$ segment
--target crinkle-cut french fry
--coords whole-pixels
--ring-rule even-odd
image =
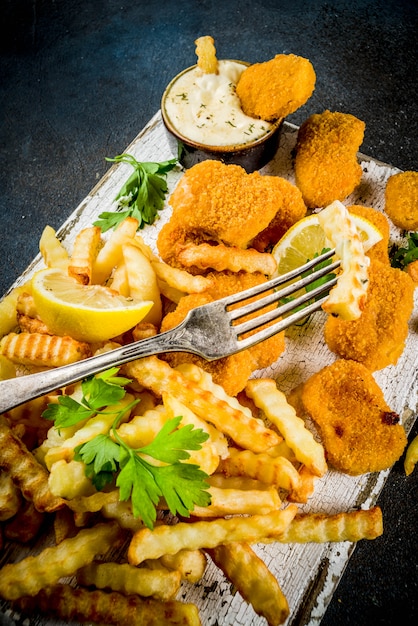
[[[7,539],[21,543],[28,543],[34,539],[38,534],[45,520],[45,514],[36,510],[32,502],[25,502],[25,503],[11,520],[5,524],[4,531],[4,535]]]
[[[44,457],[44,461],[48,469],[51,469],[52,465],[61,459],[68,460],[72,460],[74,456],[74,451],[76,447],[90,440],[94,437],[100,434],[107,434],[117,414],[121,412],[131,404],[134,398],[132,394],[126,393],[124,397],[118,402],[113,405],[107,407],[105,412],[99,414],[92,417],[75,432],[73,436],[64,440],[61,445],[48,449]],[[129,418],[130,412],[128,408],[121,419],[125,420]]]
[[[259,514],[263,515],[279,509],[281,505],[281,500],[277,490],[273,487],[267,490],[243,490],[237,489],[219,488],[211,486],[209,490],[211,498],[211,503],[206,507],[195,506],[193,510],[193,516],[209,518],[244,514],[252,515]]]
[[[113,562],[102,563],[98,562],[92,562],[77,571],[77,583],[83,586],[93,586],[99,589],[106,589],[120,592],[126,595],[136,594],[145,597],[153,597],[164,602],[173,599],[179,590],[181,581],[181,572],[165,569],[152,570],[145,567],[138,568],[126,563],[121,564]]]
[[[22,500],[20,491],[15,485],[9,473],[4,471],[0,470],[0,522],[3,522],[13,517],[18,511],[21,505]]]
[[[47,225],[42,232],[39,243],[39,248],[45,264],[49,268],[57,268],[67,270],[70,261],[68,253],[66,249],[58,239],[56,235],[56,232],[51,226]]]
[[[125,443],[134,449],[146,446],[150,443],[168,420],[169,416],[166,409],[162,404],[145,412],[143,415],[135,416],[129,421],[122,424],[117,430],[118,435],[122,438]]]
[[[167,283],[157,277],[157,281],[158,285],[161,295],[171,302],[177,304],[180,302],[181,298],[185,296],[185,293],[171,286]]]
[[[146,528],[135,533],[128,548],[128,559],[131,564],[136,565],[147,559],[156,559],[165,554],[174,554],[183,549],[193,549],[212,548],[233,541],[241,541],[252,543],[259,541],[263,538],[279,535],[284,531],[295,515],[297,511],[296,505],[290,504],[287,508],[264,515],[256,515],[248,517],[234,517],[226,519],[219,518],[209,521],[199,521],[191,523],[181,522],[171,526],[163,524],[155,527],[152,532]]]
[[[277,445],[271,448],[266,451],[269,456],[276,457],[284,457],[290,461],[297,466],[299,463],[292,449],[288,445],[284,439]]]
[[[300,479],[300,483],[287,494],[287,500],[291,502],[302,503],[307,503],[309,497],[313,494],[315,486],[315,482],[318,477],[312,473],[310,469],[303,465],[298,468]]]
[[[12,362],[20,364],[47,367],[57,367],[78,361],[91,356],[91,349],[89,344],[77,341],[67,336],[48,335],[39,333],[9,333],[0,340],[0,353],[9,358]]]
[[[48,481],[49,487],[52,494],[67,499],[72,499],[81,496],[88,496],[94,493],[95,490],[90,479],[85,475],[85,464],[81,462],[73,460],[69,461],[62,459],[52,464]]]
[[[145,561],[143,564],[152,569],[163,567],[172,570],[180,572],[182,580],[194,584],[201,580],[205,572],[207,561],[205,553],[201,550],[190,550],[184,549],[172,555],[163,555],[158,559]]]
[[[53,401],[53,398],[57,398],[59,396],[48,395],[50,396],[40,396],[8,411],[6,415],[12,425],[17,423],[35,427],[42,432],[46,429],[50,430],[51,422],[42,417],[43,411],[47,408],[47,404]]]
[[[246,392],[254,401],[257,406],[262,409],[266,416],[277,428],[284,438],[289,447],[293,450],[298,461],[307,466],[316,476],[323,476],[327,470],[327,466],[324,449],[321,443],[317,442],[310,431],[306,428],[303,420],[297,416],[295,409],[288,402],[284,393],[279,390],[274,379],[254,379],[247,382]]]
[[[78,531],[74,519],[74,513],[68,508],[66,507],[57,511],[54,516],[53,525],[55,540],[55,544],[57,545],[66,539],[74,536]]]
[[[157,325],[161,324],[162,312],[162,304],[156,275],[149,260],[135,244],[128,244],[123,246],[123,257],[126,267],[130,292],[130,295],[137,300],[152,301],[154,305],[144,319],[144,321]]]
[[[223,244],[212,245],[207,243],[193,244],[195,243],[187,243],[179,247],[178,260],[186,267],[190,267],[195,266],[202,270],[212,269],[219,272],[227,270],[234,272],[245,271],[251,273],[259,272],[267,276],[271,276],[274,272],[277,266],[276,262],[271,254],[266,252],[259,252],[253,248],[244,249],[236,247],[227,246]]]
[[[247,603],[251,604],[255,612],[266,619],[269,626],[277,626],[285,622],[289,614],[289,608],[287,600],[281,589],[277,580],[260,557],[259,558],[248,544],[235,542],[222,545],[208,551],[213,561],[223,572]]]
[[[219,464],[220,457],[225,458],[228,454],[228,445],[227,438],[212,425],[198,417],[195,413],[176,398],[170,394],[163,393],[163,403],[171,417],[182,416],[180,427],[187,425],[192,425],[196,428],[200,428],[209,435],[209,439],[203,443],[201,449],[196,451],[190,451],[190,457],[186,462],[194,463],[200,466],[203,471],[209,475],[215,472]]]
[[[410,443],[407,448],[405,457],[404,462],[404,469],[407,476],[411,474],[414,470],[415,466],[418,461],[418,434]]]
[[[218,63],[216,55],[216,50],[213,37],[206,35],[208,36],[201,36],[195,40],[197,60],[198,67],[205,73],[218,73]]]
[[[16,376],[16,368],[12,361],[6,357],[0,354],[0,380],[5,380],[17,377]]]
[[[192,293],[200,293],[205,291],[213,285],[213,281],[211,278],[198,275],[191,274],[185,270],[173,267],[158,260],[151,260],[152,266],[157,276],[157,278],[163,281],[173,288],[183,293],[191,294]]]
[[[130,292],[128,278],[126,267],[125,263],[122,261],[115,269],[112,274],[110,280],[107,284],[110,288],[116,291],[121,295],[125,297],[130,297]]]
[[[100,492],[94,493],[88,496],[82,496],[76,497],[68,501],[67,504],[72,511],[80,513],[85,513],[89,512],[94,513],[101,511],[104,506],[119,501],[119,490],[115,489],[108,492]]]
[[[117,499],[113,500],[106,500],[103,504],[100,510],[101,513],[104,518],[116,520],[121,528],[134,532],[143,528],[144,528],[144,524],[141,519],[133,515],[131,501],[119,501],[119,492],[110,492],[117,494]],[[73,502],[69,502],[69,506],[73,506]]]
[[[158,328],[154,324],[141,322],[136,325],[132,331],[132,336],[135,341],[141,340],[155,336],[158,332]]]
[[[37,317],[37,311],[32,294],[25,291],[19,295],[16,304],[16,309],[17,313],[28,316],[33,318]]]
[[[241,450],[230,448],[230,456],[220,462],[219,471],[223,472],[228,476],[238,475],[245,476],[291,491],[299,486],[300,482],[300,477],[298,471],[290,461],[284,457],[272,457],[265,453],[256,454],[249,450]]]
[[[138,227],[138,220],[132,217],[126,217],[111,234],[109,238],[98,252],[93,264],[93,269],[92,282],[96,284],[103,284],[109,277],[113,268],[119,265],[123,258],[123,246],[128,242],[133,240]]]
[[[212,486],[220,488],[218,489],[223,489],[252,490],[260,491],[264,490],[268,491],[272,488],[268,483],[264,483],[258,480],[253,479],[246,476],[226,476],[220,473],[215,473],[208,477],[207,482]]]
[[[105,553],[117,543],[123,539],[124,534],[117,524],[112,522],[106,522],[87,529],[82,530],[74,537],[66,539],[56,546],[46,548],[35,556],[29,556],[16,563],[8,563],[0,571],[0,597],[9,600],[15,600],[26,595],[35,595],[43,588],[56,584],[60,578],[73,575],[78,569],[89,563],[97,556]]]
[[[196,383],[187,379],[181,372],[175,370],[162,360],[152,356],[129,363],[125,367],[129,377],[134,378],[142,385],[160,396],[165,392],[172,394],[203,419],[215,425],[220,431],[229,436],[240,446],[259,452],[263,451],[279,443],[280,439],[278,435],[270,429],[266,428],[260,421],[252,417],[248,417],[243,411],[233,408],[225,401],[215,397],[212,393],[203,389]]]
[[[102,245],[101,234],[101,228],[94,226],[81,230],[77,235],[74,244],[68,267],[68,274],[82,284],[86,285],[91,283],[93,271],[93,265],[100,249]]]
[[[14,288],[0,301],[0,338],[16,329],[17,327],[17,313],[16,306],[20,294],[27,292],[31,290],[30,280],[29,282]]]
[[[370,509],[346,512],[330,515],[317,513],[296,515],[285,531],[275,539],[283,543],[303,543],[314,542],[318,543],[347,541],[356,542],[362,539],[374,539],[383,534],[383,528],[382,513],[380,507],[376,506]]]
[[[33,502],[35,507],[39,511],[53,512],[64,505],[64,500],[53,495],[50,491],[48,485],[48,472],[35,458],[23,443],[12,431],[5,417],[0,416],[0,467],[9,473],[14,483],[21,491],[24,497]]]
[[[126,596],[117,592],[108,593],[101,590],[91,591],[83,589],[75,589],[69,585],[61,584],[41,590],[35,597],[24,597],[14,605],[26,614],[31,615],[37,612],[69,622],[82,620],[105,624],[137,626],[201,626],[198,610],[194,604],[181,602],[173,600],[167,602],[151,599],[143,599],[136,596]]]
[[[18,324],[20,331],[24,333],[28,333],[51,334],[51,333],[47,325],[38,318],[34,318],[24,315],[18,314]]]
[[[246,406],[240,404],[236,397],[231,396],[227,394],[223,387],[213,381],[211,374],[195,364],[191,363],[178,364],[175,369],[183,374],[187,379],[196,383],[204,389],[212,393],[216,397],[226,402],[233,408],[237,409],[245,414],[248,418],[253,418],[251,410]]]

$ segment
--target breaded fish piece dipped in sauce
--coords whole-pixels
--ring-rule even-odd
[[[385,401],[383,393],[369,370],[363,365],[354,361],[340,359],[311,376],[304,384],[300,393],[302,404],[317,426],[326,452],[327,461],[336,469],[351,475],[380,471],[390,467],[401,457],[407,442],[407,437],[398,415],[392,411]]]
[[[346,359],[350,359],[361,363],[371,371],[376,371],[391,365],[395,365],[403,352],[408,334],[408,323],[413,310],[415,285],[410,276],[405,272],[399,269],[393,268],[388,264],[372,259],[369,269],[369,283],[366,301],[361,315],[358,320],[347,321],[331,316],[327,318],[324,330],[325,339],[330,350],[340,357]]]
[[[320,114],[313,114],[299,128],[295,152],[294,166],[296,183],[301,192],[306,205],[310,208],[323,207],[336,200],[342,201],[355,189],[360,182],[362,175],[362,169],[357,160],[357,152],[363,141],[365,127],[365,123],[352,115],[339,112],[332,112],[327,110]]]

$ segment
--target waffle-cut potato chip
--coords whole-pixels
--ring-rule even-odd
[[[314,542],[318,543],[347,541],[356,542],[362,539],[372,540],[382,535],[383,529],[382,513],[380,507],[376,506],[370,509],[344,512],[333,515],[314,513],[297,515],[282,534],[275,539],[284,543],[303,543]]]
[[[29,556],[16,563],[8,563],[1,569],[0,586],[0,597],[9,600],[15,600],[26,595],[34,595],[44,588],[56,584],[61,577],[73,575],[79,569],[93,560],[97,556],[105,553],[122,539],[124,534],[116,523],[106,522],[87,529],[82,529],[75,537],[66,539],[56,546],[46,548],[36,556]]]
[[[103,284],[110,276],[113,269],[120,264],[123,258],[123,246],[134,239],[139,224],[138,220],[132,217],[128,217],[120,222],[115,230],[113,230],[110,236],[98,252],[94,260],[93,265],[92,282],[95,284]]]
[[[51,226],[47,225],[42,232],[39,243],[39,248],[45,264],[49,268],[59,268],[63,270],[68,270],[70,259],[67,251],[57,237],[56,232]]]
[[[136,594],[145,597],[153,597],[164,602],[173,599],[179,590],[181,581],[181,572],[165,569],[149,569],[145,567],[138,568],[126,563],[105,562],[107,563],[93,562],[77,571],[77,582],[83,586],[93,586],[99,589],[106,589],[120,592],[126,595]]]
[[[220,462],[219,471],[224,472],[228,476],[245,476],[291,491],[299,487],[300,483],[300,477],[296,468],[289,460],[284,457],[272,457],[266,453],[255,453],[250,450],[239,450],[234,448],[230,448],[230,456]]]
[[[415,466],[418,461],[418,434],[411,442],[408,446],[406,452],[404,463],[405,474],[408,476],[414,471]]]
[[[136,596],[126,596],[117,592],[108,593],[101,590],[91,591],[83,589],[75,589],[69,585],[60,584],[42,590],[34,597],[24,597],[16,603],[16,607],[28,615],[32,615],[37,612],[69,622],[82,618],[86,622],[92,621],[99,623],[116,625],[127,624],[131,626],[201,626],[198,610],[194,604],[181,602],[174,600],[166,602],[150,599],[143,599]]]
[[[0,522],[6,521],[14,516],[18,512],[21,505],[22,498],[19,490],[15,485],[9,473],[0,470]]]
[[[277,489],[273,487],[268,490],[246,490],[222,488],[211,486],[209,490],[211,498],[211,503],[206,507],[195,506],[193,510],[193,517],[206,518],[220,517],[232,515],[245,515],[266,514],[279,509],[281,505],[281,501]]]
[[[201,36],[195,40],[197,60],[198,67],[205,73],[218,73],[218,61],[216,55],[216,50],[213,37],[206,35],[208,36]]]
[[[91,356],[91,349],[89,344],[77,341],[68,336],[47,335],[42,333],[9,333],[0,340],[0,353],[8,358],[13,362],[18,364],[29,365],[44,367],[57,367],[78,361]]]
[[[68,267],[68,274],[82,284],[85,285],[91,284],[93,271],[93,264],[102,245],[101,234],[101,228],[94,226],[83,229],[77,234],[74,244]]]
[[[234,517],[226,519],[220,518],[209,521],[199,521],[192,523],[181,522],[172,526],[164,524],[155,527],[152,531],[146,528],[135,533],[128,548],[128,559],[131,564],[137,565],[147,559],[156,559],[165,554],[174,554],[183,549],[192,549],[213,548],[219,545],[233,541],[242,541],[250,543],[254,543],[266,537],[273,537],[282,534],[297,512],[297,505],[291,504],[287,508],[264,515],[256,515],[249,517]]]
[[[295,409],[287,402],[285,394],[278,389],[274,379],[254,379],[249,381],[245,389],[247,394],[264,413],[267,417],[276,427],[294,453],[298,461],[306,465],[316,476],[323,476],[327,470],[324,448],[321,443],[317,442],[310,431],[306,428],[303,420],[297,416]]]
[[[276,262],[270,253],[259,252],[253,248],[246,249],[218,244],[215,246],[205,243],[196,244],[192,243],[186,243],[179,249],[178,260],[186,267],[196,267],[202,270],[213,269],[219,272],[229,270],[234,272],[245,271],[251,273],[259,272],[267,276],[271,276],[274,272],[276,268]]]
[[[31,285],[30,281],[22,285],[14,288],[0,301],[0,338],[16,329],[18,324],[17,319],[17,312],[16,307],[19,296],[23,293],[31,291]]]
[[[21,491],[23,495],[27,500],[32,501],[38,511],[52,512],[60,508],[64,505],[64,501],[60,498],[53,495],[50,491],[48,485],[48,472],[35,458],[20,439],[13,433],[5,417],[0,416],[0,467],[9,473],[14,483]]]
[[[160,396],[165,392],[172,394],[181,402],[190,408],[200,417],[215,425],[220,431],[229,436],[240,446],[259,452],[267,449],[279,443],[278,435],[266,427],[258,419],[248,417],[244,412],[233,408],[224,401],[217,398],[211,393],[203,389],[172,368],[168,364],[154,356],[141,359],[125,365],[129,377],[134,378],[142,385]]]
[[[25,544],[33,540],[39,533],[45,520],[45,514],[39,511],[37,511],[32,502],[25,502],[25,503],[11,520],[4,525],[4,536],[9,540]]]
[[[219,546],[207,551],[212,559],[234,586],[246,602],[252,605],[255,612],[266,619],[269,626],[277,626],[285,622],[289,614],[289,608],[287,600],[280,587],[278,582],[264,562],[253,550],[248,544],[235,542]]]
[[[149,260],[135,244],[126,243],[123,247],[123,257],[126,268],[130,294],[135,300],[151,301],[154,303],[151,309],[144,319],[145,322],[149,322],[156,325],[160,324],[162,316],[162,304],[156,275]]]

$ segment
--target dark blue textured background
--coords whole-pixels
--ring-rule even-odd
[[[318,78],[313,97],[288,120],[298,125],[312,113],[326,109],[350,112],[367,123],[362,152],[403,169],[417,169],[417,49],[418,5],[416,0],[306,0],[202,1],[48,0],[3,0],[1,4],[0,43],[0,169],[1,253],[0,294],[5,292],[38,252],[39,237],[46,222],[57,229],[109,168],[103,157],[121,153],[158,109],[163,88],[174,74],[195,62],[194,39],[208,33],[215,38],[219,58],[236,58],[254,62],[268,60],[278,53],[294,53],[311,59]],[[322,622],[323,626],[418,624],[417,535],[418,470],[406,480],[400,461],[394,468],[379,501],[384,511],[384,537],[358,545]]]

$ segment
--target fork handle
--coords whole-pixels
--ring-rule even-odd
[[[181,350],[191,352],[187,329],[182,324],[170,330],[152,337],[135,342],[83,360],[60,367],[36,373],[0,381],[0,414],[40,396],[79,381],[82,379],[111,367],[118,366],[135,359],[163,353]]]

